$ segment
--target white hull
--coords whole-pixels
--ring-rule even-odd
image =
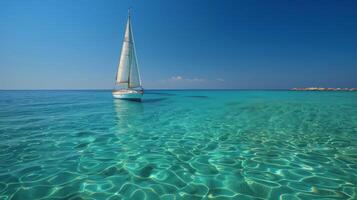
[[[112,93],[114,98],[120,99],[133,100],[141,100],[141,99],[143,95],[143,91],[141,90],[116,90],[118,91],[113,91]]]

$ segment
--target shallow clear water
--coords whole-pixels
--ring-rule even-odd
[[[145,94],[143,103],[113,100],[110,91],[1,91],[0,96],[0,199],[175,199],[321,199],[357,199],[357,92],[223,91],[149,91]]]

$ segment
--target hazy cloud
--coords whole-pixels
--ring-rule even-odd
[[[150,85],[149,87],[153,88],[168,89],[206,89],[219,88],[223,88],[223,85],[227,83],[225,81],[224,79],[220,77],[216,78],[212,77],[213,78],[193,77],[185,77],[181,75],[174,75],[165,79],[157,80],[155,84]]]
[[[183,79],[182,78],[181,76],[172,76],[169,80],[175,81],[179,81]]]
[[[206,79],[200,78],[195,78],[197,77],[193,78],[185,78],[181,76],[173,76],[169,79],[167,80],[169,81],[173,81],[188,82],[204,82],[205,80]]]

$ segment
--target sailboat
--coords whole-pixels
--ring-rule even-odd
[[[121,51],[120,59],[116,76],[115,86],[112,92],[114,98],[140,101],[144,93],[142,86],[140,75],[137,62],[134,40],[131,25],[131,20],[130,11],[129,9],[124,39]]]

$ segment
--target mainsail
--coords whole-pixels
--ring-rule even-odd
[[[125,32],[123,44],[121,52],[119,64],[116,79],[116,84],[125,84],[126,87],[129,88],[141,87],[141,81],[139,72],[137,64],[137,60],[135,50],[134,40],[132,32],[131,25],[130,14],[129,14]]]

